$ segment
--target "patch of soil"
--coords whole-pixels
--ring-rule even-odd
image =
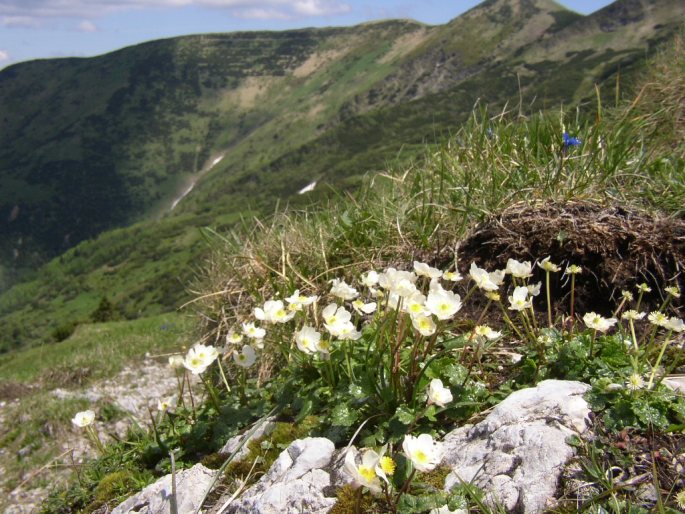
[[[28,385],[18,382],[9,381],[5,382],[0,382],[0,401],[9,401],[22,398],[27,395],[32,391],[32,387]]]
[[[677,285],[685,298],[685,277],[682,272],[685,264],[685,220],[654,216],[616,206],[604,207],[590,202],[574,201],[564,203],[550,203],[534,205],[519,203],[475,227],[467,236],[459,248],[460,271],[466,275],[472,261],[489,270],[504,268],[509,257],[524,261],[540,260],[548,256],[563,269],[570,264],[580,265],[584,271],[576,280],[576,312],[596,311],[607,315],[616,306],[621,290],[635,291],[636,285],[645,281],[653,292],[644,296],[643,305],[656,308],[664,301],[663,287]],[[560,299],[569,294],[568,277],[561,272],[552,275],[552,298]],[[544,280],[544,272],[538,268],[532,281]],[[682,298],[673,302],[672,306],[680,311],[683,305]]]

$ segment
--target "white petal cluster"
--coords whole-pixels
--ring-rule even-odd
[[[615,318],[605,318],[600,315],[593,312],[589,312],[583,316],[583,320],[587,327],[598,331],[603,333],[610,329],[618,320]]]
[[[343,307],[332,303],[327,306],[322,312],[322,316],[324,320],[324,326],[331,335],[340,339],[348,339],[355,340],[361,338],[361,333],[357,331],[351,320],[351,313]]]
[[[428,396],[428,400],[429,404],[435,404],[441,407],[445,407],[445,405],[453,401],[453,397],[449,388],[444,387],[442,381],[439,379],[434,379],[429,383]]]
[[[479,268],[473,261],[468,274],[478,287],[486,291],[496,291],[503,282],[505,271],[503,270],[497,270],[493,272],[489,272],[482,268]]]
[[[528,299],[529,292],[528,288],[524,286],[517,286],[514,290],[513,294],[509,298],[510,305],[509,308],[510,310],[519,311],[524,311],[524,310],[532,307],[532,299]]]
[[[493,340],[501,337],[502,333],[494,330],[490,327],[486,325],[479,325],[474,328],[474,333],[478,336],[483,337],[489,340]]]
[[[348,301],[353,300],[360,295],[357,290],[349,285],[343,280],[335,278],[331,281],[331,285],[332,285],[330,293],[331,295],[342,299]]]
[[[431,317],[426,315],[416,315],[411,317],[413,327],[422,335],[427,337],[433,335],[437,328],[435,323]]]
[[[234,330],[230,330],[227,335],[226,338],[226,344],[229,345],[239,344],[243,339],[243,334],[239,333]]]
[[[295,313],[294,311],[285,308],[283,301],[279,300],[267,300],[262,308],[255,308],[254,312],[255,316],[258,320],[270,323],[285,323],[289,321],[294,317]]]
[[[419,471],[426,472],[430,471],[439,465],[442,458],[442,444],[437,442],[428,434],[422,434],[417,437],[410,435],[406,435],[403,441],[402,447],[406,456],[412,463],[415,469]]]
[[[426,309],[440,320],[446,320],[451,318],[461,309],[462,305],[460,296],[451,291],[445,290],[437,283],[437,287],[432,287],[426,300]]]
[[[426,277],[431,279],[435,278],[439,278],[443,275],[442,271],[436,268],[429,266],[428,264],[417,261],[413,261],[414,270],[417,275]]]
[[[315,295],[310,296],[302,295],[299,289],[296,289],[291,296],[284,299],[292,306],[296,306],[295,310],[299,310],[299,308],[313,304],[319,297]]]
[[[379,276],[377,272],[373,270],[371,270],[366,273],[362,275],[360,279],[360,283],[368,288],[372,288],[377,285],[379,280]]]
[[[191,373],[196,374],[204,373],[209,366],[218,358],[219,353],[213,346],[207,345],[197,344],[189,350],[184,360],[184,365]]]
[[[95,419],[95,415],[94,411],[90,410],[85,410],[87,411],[78,412],[71,421],[75,425],[81,428],[85,428],[93,423]]]
[[[257,340],[261,340],[265,337],[266,333],[265,329],[258,327],[256,327],[255,323],[251,322],[242,322],[242,328],[243,334],[247,337],[251,339]]]
[[[685,324],[682,319],[674,317],[670,317],[664,324],[663,326],[668,330],[679,333],[685,331]]]
[[[524,279],[532,276],[532,265],[530,261],[521,262],[515,259],[508,259],[505,271],[509,274],[516,278],[520,278]]]
[[[551,256],[548,256],[540,262],[538,264],[539,267],[548,272],[558,272],[560,271],[560,267],[554,263],[550,261]]]
[[[376,302],[366,303],[362,300],[358,299],[352,302],[352,306],[356,312],[363,315],[366,314],[371,314],[375,312],[377,308]]]
[[[316,328],[309,326],[305,326],[294,334],[294,338],[298,348],[303,352],[307,354],[313,354],[318,351],[321,338],[321,334],[314,329]]]
[[[412,272],[397,270],[391,267],[386,269],[383,273],[379,274],[378,279],[379,286],[391,293],[397,294],[401,297],[405,297],[410,296],[418,291],[415,284],[418,278],[416,274]]]
[[[462,280],[463,276],[456,270],[454,271],[446,271],[442,274],[442,278],[445,280],[453,282],[457,282]]]
[[[380,456],[374,450],[366,449],[361,455],[361,461],[358,465],[355,454],[352,450],[348,450],[345,456],[344,468],[347,473],[352,479],[352,488],[364,487],[368,488],[371,492],[376,494],[381,492],[381,484],[376,469],[379,465],[380,461]]]
[[[180,369],[184,367],[184,360],[183,356],[179,355],[173,355],[168,358],[168,362],[169,366],[173,369]]]
[[[236,351],[233,355],[235,363],[239,366],[246,368],[250,367],[255,363],[256,359],[256,354],[254,349],[249,345],[244,345],[240,353]]]

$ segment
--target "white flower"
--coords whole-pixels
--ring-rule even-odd
[[[538,282],[537,284],[532,285],[530,284],[526,286],[531,297],[534,297],[539,295],[540,294],[542,282]]]
[[[426,309],[433,314],[440,320],[444,320],[452,318],[462,307],[461,299],[459,295],[441,288],[439,290],[435,289],[430,291],[426,300]]]
[[[352,302],[352,307],[360,314],[371,314],[376,311],[377,305],[375,302],[365,303],[362,300],[358,299]]]
[[[406,435],[403,441],[402,447],[406,456],[412,463],[417,471],[427,472],[432,470],[440,463],[442,456],[442,445],[434,440],[429,434],[422,434],[417,437]]]
[[[407,298],[403,301],[402,310],[406,312],[412,316],[429,315],[430,314],[425,305],[426,301],[426,297],[421,293],[417,291],[416,293]]]
[[[449,281],[456,282],[460,281],[464,278],[463,277],[457,270],[453,271],[445,271],[442,276],[443,279]]]
[[[668,317],[663,313],[658,311],[653,311],[648,316],[648,320],[653,324],[661,327],[665,327],[668,321]]]
[[[380,461],[379,455],[374,451],[370,449],[366,449],[363,453],[361,459],[361,463],[357,466],[355,455],[351,449],[346,452],[344,464],[344,469],[352,479],[352,488],[366,487],[373,493],[381,493],[381,484],[375,469]]]
[[[158,400],[157,407],[160,412],[173,411],[176,405],[177,401],[175,397],[171,397],[164,400]]]
[[[679,333],[685,331],[685,323],[680,319],[675,317],[671,317],[662,325],[668,330],[673,331]]]
[[[331,280],[332,287],[331,288],[330,294],[336,297],[340,298],[344,300],[352,300],[356,298],[359,294],[356,289],[347,284],[344,280],[336,279]]]
[[[255,363],[256,359],[256,354],[253,348],[249,345],[244,345],[240,353],[236,352],[233,354],[234,360],[236,364],[242,367],[247,368],[251,366]]]
[[[507,262],[506,268],[506,272],[517,278],[528,278],[532,276],[532,265],[529,261],[521,262],[515,259],[510,258]]]
[[[528,299],[529,291],[527,287],[523,286],[519,286],[514,289],[513,295],[509,297],[510,306],[509,309],[516,311],[523,311],[528,308],[532,307],[532,299]]]
[[[538,264],[539,267],[548,272],[556,272],[560,271],[560,267],[550,261],[550,256],[548,256],[539,263]]]
[[[194,374],[201,374],[216,360],[219,354],[217,350],[212,345],[206,346],[198,343],[189,350],[184,360],[184,366]]]
[[[95,413],[91,410],[85,410],[87,411],[78,412],[71,421],[75,425],[81,428],[85,428],[93,423],[95,418]]]
[[[486,339],[493,340],[501,337],[502,333],[494,330],[490,327],[486,325],[479,325],[475,327],[474,332],[477,336],[485,337]]]
[[[242,330],[245,336],[252,339],[259,340],[264,338],[267,332],[262,328],[256,327],[253,322],[248,322],[246,323],[242,323]]]
[[[344,324],[350,323],[351,317],[351,313],[342,306],[331,303],[322,311],[322,315],[325,327],[332,335],[336,335]]]
[[[236,331],[232,329],[228,333],[226,337],[226,344],[229,345],[236,344],[240,343],[243,339],[243,335]]]
[[[642,283],[637,286],[639,292],[644,293],[648,293],[652,291],[650,287],[645,283]]]
[[[434,334],[436,330],[436,325],[432,318],[428,316],[422,315],[411,316],[411,318],[413,327],[423,336],[430,336]]]
[[[329,341],[322,338],[320,338],[316,346],[317,351],[325,355],[329,354],[330,352],[330,343]]]
[[[675,298],[680,298],[680,293],[677,287],[674,286],[664,287],[664,291]]]
[[[617,321],[616,318],[605,318],[593,312],[589,312],[583,316],[583,320],[587,327],[598,331],[603,333],[610,329]]]
[[[284,303],[280,300],[270,300],[265,302],[263,309],[259,308],[255,308],[254,312],[255,316],[258,320],[265,321],[271,323],[285,323],[291,320],[296,313],[285,308]]]
[[[360,280],[361,284],[369,288],[373,288],[377,283],[378,285],[379,276],[377,272],[373,270],[371,270],[361,276]]]
[[[572,264],[574,265],[569,265],[566,269],[565,273],[571,275],[579,274],[582,273],[582,267],[578,265]]]
[[[504,272],[502,271],[489,272],[484,269],[480,268],[472,261],[469,274],[472,279],[479,288],[488,291],[496,291],[503,280]]]
[[[442,271],[436,268],[430,266],[427,264],[415,260],[413,264],[416,274],[420,276],[424,276],[430,278],[439,278],[443,275]]]
[[[643,378],[638,374],[634,374],[636,373],[630,375],[627,381],[627,388],[633,391],[643,388],[645,384]]]
[[[183,356],[179,355],[173,355],[169,357],[168,362],[169,366],[173,369],[179,369],[184,367],[184,360]]]
[[[406,296],[413,293],[416,289],[414,285],[416,282],[417,278],[416,274],[412,272],[396,270],[395,268],[388,268],[378,276],[378,282],[379,286],[388,291],[398,294],[402,296]]]
[[[312,327],[310,326],[304,326],[302,329],[294,333],[294,338],[299,349],[306,354],[312,354],[318,351],[318,347],[321,339],[321,334]]]
[[[624,312],[621,317],[625,320],[640,320],[644,318],[646,314],[645,312],[639,312],[635,310],[631,309]]]
[[[356,330],[355,326],[352,322],[348,321],[337,326],[335,331],[330,334],[339,339],[344,340],[357,340],[361,338],[361,332]]]
[[[294,306],[306,306],[310,305],[315,302],[319,297],[315,295],[310,296],[306,296],[301,294],[299,288],[290,296],[285,299],[288,303]]]
[[[452,402],[453,398],[452,394],[449,388],[444,387],[442,381],[439,379],[434,379],[429,383],[428,398],[428,403],[430,404],[434,403],[440,407],[445,407],[446,404]]]

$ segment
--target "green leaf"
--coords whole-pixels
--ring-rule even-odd
[[[414,421],[415,417],[414,412],[405,406],[401,406],[397,408],[394,418],[404,425],[409,425]]]
[[[353,425],[357,421],[358,417],[357,412],[353,410],[346,404],[342,403],[337,405],[333,410],[331,416],[331,422],[333,426],[348,427]]]
[[[668,420],[664,414],[661,411],[645,402],[639,402],[635,401],[633,405],[633,411],[641,422],[645,425],[652,425],[656,427],[664,428],[668,426]]]
[[[421,513],[445,506],[447,503],[447,499],[445,493],[439,492],[420,496],[415,496],[408,494],[402,495],[398,503],[397,510],[398,514],[410,514]]]
[[[310,415],[313,410],[313,401],[309,398],[307,398],[302,401],[302,406],[295,420],[296,423],[300,423],[309,415]]]

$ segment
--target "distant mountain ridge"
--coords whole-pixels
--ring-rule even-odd
[[[399,154],[410,157],[420,152],[424,141],[434,141],[466,119],[477,102],[498,109],[535,98],[535,108],[576,103],[592,94],[594,84],[610,82],[619,70],[624,75],[677,30],[685,19],[685,3],[678,0],[620,0],[589,16],[581,16],[550,0],[488,0],[444,25],[429,26],[408,20],[391,20],[352,27],[197,35],[150,42],[94,58],[41,60],[13,65],[0,72],[0,293],[0,326],[13,335],[13,347],[25,336],[19,314],[53,305],[50,297],[40,303],[30,291],[45,290],[48,276],[63,309],[72,317],[79,317],[108,292],[127,298],[129,315],[168,308],[183,296],[185,275],[172,279],[164,276],[185,262],[197,262],[203,246],[187,231],[202,225],[229,226],[242,217],[267,213],[279,199],[298,205],[309,201],[295,193],[313,180],[341,188],[354,187],[367,171],[379,170]],[[155,262],[156,270],[139,276],[125,266],[110,264],[137,253]],[[8,286],[33,273],[34,280],[7,291]],[[171,204],[192,186],[192,191],[170,212]],[[41,263],[72,248],[59,259],[40,269]],[[175,257],[158,252],[167,246],[175,248]],[[79,280],[86,296],[72,289]],[[208,167],[218,155],[224,156],[212,169]],[[56,324],[48,317],[43,325]]]

